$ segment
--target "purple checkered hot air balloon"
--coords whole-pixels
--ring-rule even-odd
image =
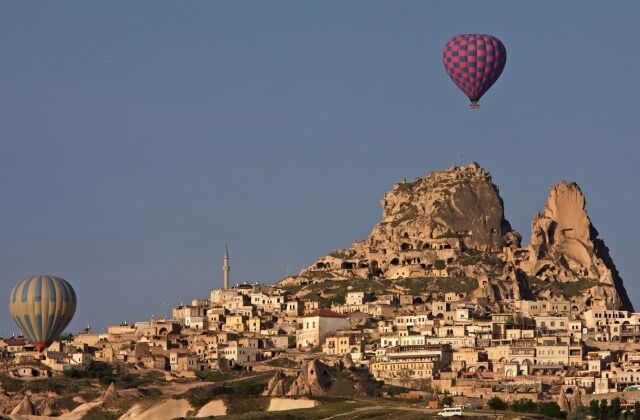
[[[472,109],[479,108],[478,101],[496,81],[502,73],[506,63],[506,50],[502,42],[497,38],[491,35],[481,34],[463,34],[456,36],[449,40],[443,49],[443,64],[448,75],[470,100]]]

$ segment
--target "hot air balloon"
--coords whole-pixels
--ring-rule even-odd
[[[443,49],[443,64],[448,75],[470,100],[472,109],[479,108],[478,101],[496,81],[502,73],[506,63],[506,50],[502,42],[497,38],[491,35],[481,34],[463,34],[456,36],[449,40]]]
[[[33,343],[37,351],[41,352],[51,344],[64,330],[74,316],[77,301],[75,292],[71,285],[63,279],[52,276],[35,276],[25,278],[17,283],[10,293],[9,311],[17,324],[25,334]]]

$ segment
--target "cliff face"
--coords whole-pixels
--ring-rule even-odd
[[[498,252],[506,245],[519,245],[519,235],[511,229],[509,222],[504,217],[503,204],[496,186],[492,183],[490,175],[475,162],[467,167],[453,167],[446,171],[430,173],[426,178],[417,178],[412,182],[401,181],[381,199],[383,217],[365,240],[354,243],[351,248],[336,250],[307,269],[302,274],[320,270],[331,271],[340,275],[361,277],[378,276],[389,278],[420,277],[434,275],[441,276],[447,269],[447,261],[451,262],[459,254],[466,252]],[[458,268],[456,276],[464,276],[464,271]]]
[[[585,210],[585,198],[577,184],[563,182],[552,188],[544,210],[533,218],[531,244],[524,249],[520,244],[520,235],[513,230],[504,216],[503,202],[489,174],[475,162],[465,167],[455,167],[407,182],[403,180],[386,193],[381,201],[383,212],[382,219],[367,238],[353,243],[352,247],[333,251],[300,273],[301,280],[365,278],[374,279],[433,279],[472,278],[479,286],[464,299],[500,304],[504,302],[538,298],[554,298],[571,299],[580,309],[595,308],[633,308],[606,247],[593,226]],[[456,290],[455,284],[443,283],[451,290]]]
[[[503,204],[496,186],[492,183],[490,175],[480,168],[477,163],[473,163],[468,167],[455,167],[443,172],[430,173],[424,180],[419,178],[410,183],[404,182],[395,185],[392,191],[386,193],[382,201],[383,213],[383,221],[375,227],[369,238],[370,245],[400,251],[392,238],[408,238],[413,250],[433,239],[459,236],[464,247],[484,251],[499,251],[504,243],[506,234],[511,231],[511,227],[504,217]]]
[[[529,259],[521,264],[529,276],[535,276],[549,282],[572,282],[590,280],[593,286],[582,294],[586,306],[606,306],[633,310],[632,306],[617,270],[603,241],[598,238],[598,233],[585,211],[586,200],[578,184],[564,181],[551,188],[544,210],[535,216],[531,225],[531,242],[529,246]]]

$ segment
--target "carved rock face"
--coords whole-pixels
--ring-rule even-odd
[[[303,366],[300,372],[292,384],[287,394],[290,396],[320,396],[325,394],[325,390],[331,385],[332,377],[330,367],[319,360],[315,359],[315,360],[310,361]]]
[[[381,276],[391,278],[430,276],[462,276],[465,272],[459,267],[446,268],[442,265],[442,261],[452,260],[461,250],[474,250],[482,252],[500,252],[505,245],[519,247],[520,236],[512,230],[510,224],[504,217],[503,203],[497,188],[492,182],[490,175],[473,162],[469,167],[454,167],[445,171],[431,173],[425,178],[417,178],[412,182],[403,181],[395,185],[392,190],[386,193],[381,201],[384,216],[365,240],[355,242],[351,248],[338,250],[319,260],[301,274],[315,270],[338,271],[340,275],[352,274],[357,277]]]
[[[473,163],[470,167],[455,167],[443,172],[432,173],[423,179],[418,178],[413,182],[396,184],[391,192],[386,193],[382,201],[383,209],[383,223],[391,226],[376,226],[368,239],[388,243],[394,249],[393,241],[399,241],[403,238],[410,239],[416,238],[426,241],[445,236],[459,235],[466,247],[486,251],[499,251],[504,243],[504,236],[511,231],[510,225],[504,217],[503,203],[499,195],[497,187],[492,183],[490,175]]]
[[[573,240],[583,244],[587,247],[590,253],[593,249],[593,241],[597,235],[585,210],[585,198],[577,184],[563,181],[552,188],[543,212],[535,217],[532,223],[532,234],[531,245],[561,246],[565,242]]]
[[[631,303],[613,262],[603,241],[598,238],[598,233],[592,224],[585,209],[586,201],[582,192],[577,184],[563,181],[551,189],[543,211],[534,217],[531,227],[531,242],[529,248],[529,263],[522,266],[528,274],[548,280],[566,282],[576,281],[582,278],[599,282],[576,300],[583,300],[591,306],[592,302],[600,302],[600,306],[615,308],[633,309]]]
[[[453,167],[444,171],[430,173],[424,178],[417,178],[412,182],[402,181],[385,194],[381,201],[383,217],[365,240],[353,242],[352,247],[335,251],[324,257],[300,273],[302,278],[311,279],[385,278],[390,279],[417,278],[475,278],[479,287],[469,295],[469,300],[494,302],[536,298],[571,298],[580,310],[595,307],[633,309],[607,248],[590,221],[585,208],[585,197],[577,184],[564,181],[552,188],[543,210],[535,216],[531,224],[531,242],[527,248],[520,247],[521,236],[513,230],[504,216],[503,202],[489,174],[475,162],[466,167]],[[545,282],[574,282],[583,280],[580,287],[558,287]],[[529,282],[529,277],[537,277],[537,287],[533,288]]]
[[[285,395],[285,388],[284,384],[286,377],[282,370],[278,370],[275,375],[271,378],[262,394],[264,396],[280,397]]]

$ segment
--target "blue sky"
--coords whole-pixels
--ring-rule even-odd
[[[610,249],[635,305],[640,306],[636,245],[639,234],[638,150],[640,49],[637,42],[638,2],[399,2],[359,1],[187,2],[6,2],[0,8],[0,299],[6,301],[11,286],[24,276],[44,273],[62,276],[75,286],[80,304],[70,331],[89,324],[101,330],[109,323],[142,319],[220,286],[223,245],[229,243],[233,281],[272,282],[311,263],[318,257],[366,236],[380,217],[379,199],[395,182],[463,162],[478,161],[491,172],[505,202],[507,218],[528,242],[530,220],[544,205],[549,187],[563,179],[578,181],[587,197],[589,215]],[[455,34],[476,32],[495,34],[505,43],[508,53],[506,70],[475,112],[446,75],[441,64],[441,47]],[[6,310],[0,313],[0,334],[18,332]]]

